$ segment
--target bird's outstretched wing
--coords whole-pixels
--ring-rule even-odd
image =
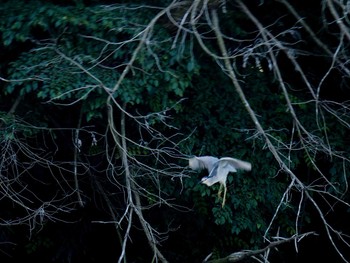
[[[189,167],[194,170],[198,170],[207,169],[209,173],[213,169],[214,165],[219,159],[215,157],[209,156],[203,156],[199,157],[195,156],[195,157],[189,159]]]
[[[226,166],[227,165],[233,167],[237,170],[240,169],[248,171],[252,170],[251,169],[251,163],[237,159],[229,157],[222,157],[224,158],[220,158],[219,162],[220,162],[222,166]],[[234,172],[236,172],[235,170]]]
[[[230,172],[237,172],[237,169],[241,169],[243,170],[250,171],[251,169],[251,163],[237,159],[229,157],[224,157],[215,162],[212,169],[209,173],[208,178],[220,175],[225,176]]]

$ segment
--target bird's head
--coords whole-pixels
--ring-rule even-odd
[[[215,178],[206,176],[207,177],[203,177],[200,182],[200,183],[204,184],[208,186],[210,186],[216,183],[217,182],[219,181]]]

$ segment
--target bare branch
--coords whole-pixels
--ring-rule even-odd
[[[282,244],[287,243],[293,241],[297,242],[301,241],[304,237],[311,235],[316,235],[316,233],[312,232],[308,232],[306,233],[297,235],[293,235],[293,236],[288,238],[284,238],[278,237],[277,239],[279,240],[270,242],[267,246],[261,249],[253,250],[245,250],[237,252],[235,252],[224,258],[222,258],[214,260],[208,260],[208,258],[204,261],[202,262],[213,263],[214,263],[237,262],[242,261],[248,258],[251,258],[258,255],[261,255],[266,252],[270,251],[270,250],[279,246]],[[270,261],[266,261],[266,257],[263,262],[268,262]]]

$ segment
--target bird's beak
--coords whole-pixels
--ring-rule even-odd
[[[197,184],[202,184],[203,182],[207,180],[207,179],[208,178],[204,177],[196,184],[199,185]]]

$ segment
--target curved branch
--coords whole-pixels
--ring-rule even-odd
[[[293,241],[297,241],[298,242],[305,237],[311,235],[318,235],[314,232],[307,232],[307,233],[296,235],[291,236],[293,237],[287,238],[279,238],[279,240],[271,242],[265,247],[261,249],[253,250],[247,250],[236,252],[235,252],[224,258],[213,260],[206,260],[202,262],[205,263],[219,263],[238,262],[257,255],[261,255],[266,252],[267,252],[273,248],[275,248],[280,245],[286,243]]]

